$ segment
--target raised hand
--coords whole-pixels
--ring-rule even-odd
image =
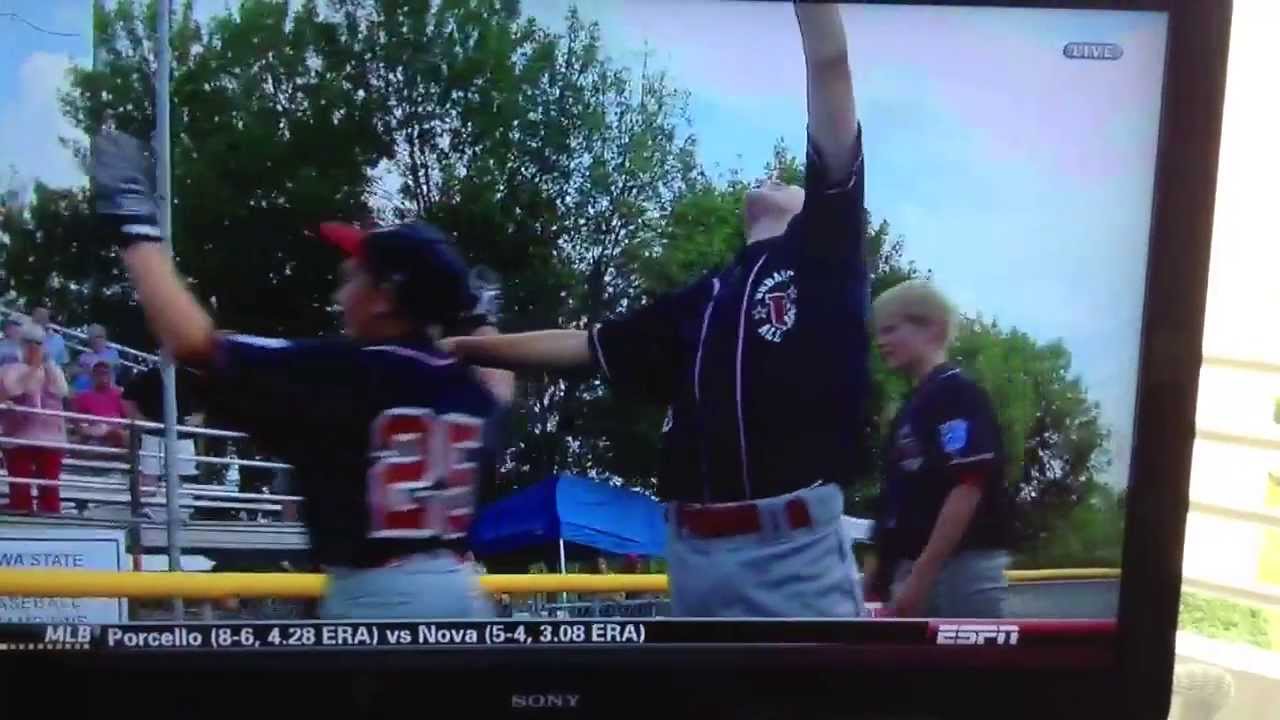
[[[102,130],[92,141],[90,151],[91,186],[94,199],[94,206],[101,231],[109,241],[123,248],[140,241],[159,241],[163,239],[158,223],[158,208],[155,196],[155,165],[148,146],[141,140],[114,130]]]
[[[478,300],[472,313],[483,319],[483,324],[496,326],[500,318],[502,302],[502,289],[500,276],[494,270],[482,265],[478,265],[472,269],[469,279],[470,289]]]
[[[856,158],[856,144],[857,122],[847,41],[839,5],[827,3],[796,3],[795,10],[802,40],[806,63],[809,129],[811,138],[823,157],[825,169],[832,176],[823,180],[841,180],[848,175]]]

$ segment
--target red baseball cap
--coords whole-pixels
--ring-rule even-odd
[[[367,270],[378,279],[393,281],[397,290],[397,301],[403,310],[429,322],[452,320],[473,308],[478,300],[470,288],[468,267],[449,236],[437,227],[424,222],[415,222],[368,228],[340,222],[324,222],[317,227],[320,237],[350,257],[358,258]]]
[[[354,225],[340,222],[326,222],[319,225],[319,234],[322,239],[343,251],[348,256],[359,257],[362,253],[363,244],[370,231],[361,228]]]

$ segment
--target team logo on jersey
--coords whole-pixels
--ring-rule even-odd
[[[944,451],[953,455],[960,451],[967,445],[968,423],[962,419],[953,419],[938,426],[939,437],[941,445]]]
[[[923,463],[923,454],[920,446],[911,431],[909,424],[904,424],[897,432],[895,436],[896,452],[899,465],[905,472],[916,472]]]
[[[765,278],[752,295],[752,318],[757,321],[757,332],[764,338],[772,342],[781,342],[787,330],[795,325],[797,291],[794,279],[795,271],[788,269],[777,271]]]

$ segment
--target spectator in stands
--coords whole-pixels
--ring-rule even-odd
[[[14,314],[6,317],[3,322],[3,335],[0,339],[0,366],[22,361],[21,329],[24,323],[21,316]]]
[[[76,366],[73,371],[72,388],[76,393],[88,391],[93,385],[93,367],[100,362],[106,362],[109,366],[111,378],[114,383],[120,363],[120,356],[116,349],[108,345],[106,330],[101,324],[93,324],[88,327],[88,341],[90,345],[90,350],[80,355]]]
[[[10,314],[3,320],[3,333],[0,337],[0,368],[11,363],[18,363],[22,361],[21,329],[25,322],[21,315]],[[0,387],[0,402],[7,398]]]
[[[644,574],[648,572],[646,567],[647,561],[636,553],[626,555],[622,571],[625,574]],[[647,591],[633,591],[625,594],[627,598],[633,600],[654,600],[656,596],[652,593]]]
[[[602,555],[597,557],[597,570],[600,575],[609,575],[613,573],[605,556]],[[615,592],[611,593],[601,593],[599,597],[603,600],[607,599],[616,602],[621,602],[625,600],[626,596],[625,592]]]
[[[297,486],[297,481],[293,477],[292,472],[276,470],[270,489],[272,494],[286,496],[298,496],[300,490]],[[280,519],[284,522],[299,522],[301,518],[299,505],[300,501],[296,500],[281,501],[281,512]]]
[[[625,572],[632,574],[642,574],[646,572],[645,565],[645,560],[640,555],[632,553],[627,555],[625,566]]]
[[[65,424],[62,417],[23,412],[20,408],[62,410],[68,387],[62,369],[45,354],[45,332],[39,325],[32,323],[22,327],[23,362],[9,364],[0,369],[0,384],[4,397],[18,407],[5,413],[3,427],[5,465],[9,476],[55,482],[39,485],[37,491],[39,512],[56,514],[61,512],[60,494],[56,481],[60,478],[63,450],[45,444],[66,442]],[[9,510],[28,514],[34,510],[30,483],[9,481]]]
[[[122,389],[115,385],[113,378],[113,368],[108,361],[99,359],[93,365],[91,371],[92,384],[90,388],[77,394],[73,402],[75,413],[110,419],[125,419],[127,415],[122,396]],[[128,443],[128,432],[124,425],[113,423],[98,423],[83,421],[79,428],[79,432],[89,444],[124,448]]]
[[[161,368],[154,367],[136,373],[124,387],[123,397],[129,417],[159,423],[164,421],[163,404],[163,391],[164,387]],[[202,375],[179,366],[175,373],[176,384],[175,393],[178,417],[181,423],[203,410],[205,393]]]
[[[125,387],[122,395],[127,417],[161,424],[164,420],[163,403],[163,382],[161,368],[155,367],[140,373]],[[140,476],[143,489],[158,490],[160,477],[164,472],[163,458],[164,448],[163,430],[155,429],[144,433],[141,440]],[[180,425],[193,413],[196,398],[203,394],[201,375],[180,367],[175,374],[176,381],[175,396]],[[196,455],[194,441],[187,436],[178,440],[179,475],[197,475],[194,461],[180,458]]]
[[[60,368],[70,365],[71,359],[65,341],[51,326],[51,315],[49,309],[43,306],[37,306],[32,311],[31,320],[45,331],[44,350],[45,357]]]

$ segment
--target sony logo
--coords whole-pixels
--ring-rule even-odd
[[[511,708],[516,709],[542,709],[565,708],[576,708],[581,698],[580,694],[556,693],[543,693],[541,694],[512,694],[511,699]]]
[[[1103,60],[1119,60],[1125,53],[1120,45],[1113,43],[1079,42],[1070,42],[1063,46],[1063,55],[1068,59]]]
[[[1019,634],[1019,626],[1015,625],[975,624],[943,624],[938,627],[936,645],[986,645],[989,641],[996,645],[1017,645]]]

